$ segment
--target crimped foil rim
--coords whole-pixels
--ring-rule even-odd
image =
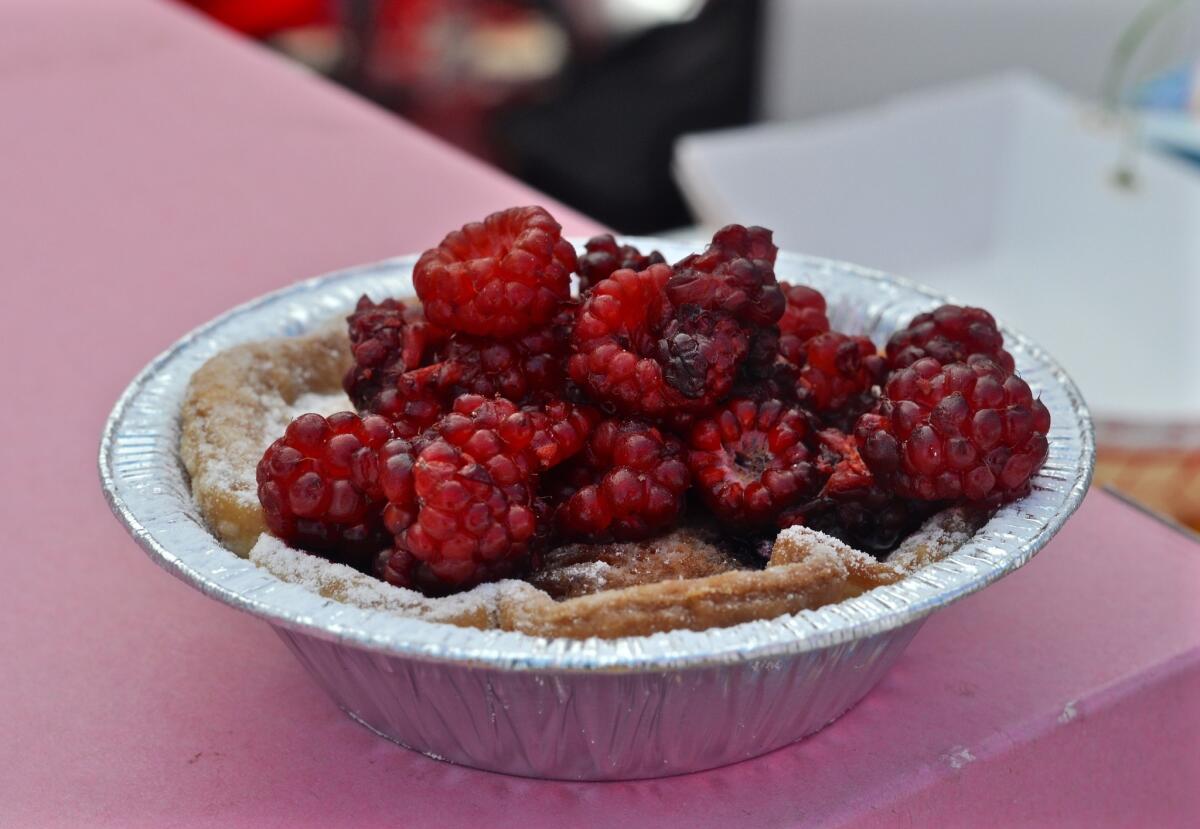
[[[1027,497],[1004,507],[958,551],[897,583],[833,605],[776,618],[703,631],[682,630],[623,639],[549,639],[513,632],[464,628],[349,606],[324,598],[299,585],[287,583],[219,546],[198,516],[178,454],[178,408],[191,373],[216,352],[236,342],[302,333],[337,313],[345,313],[359,293],[411,295],[411,270],[418,256],[409,255],[309,279],[238,306],[186,335],[143,368],[122,394],[104,426],[98,468],[104,493],[115,515],[156,563],[210,596],[283,627],[352,646],[429,661],[443,661],[509,670],[629,672],[698,667],[772,658],[827,647],[904,626],[979,589],[1023,565],[1045,545],[1081,503],[1091,480],[1095,454],[1092,420],[1080,392],[1060,365],[1032,340],[1001,324],[1001,329],[1020,370],[1052,412],[1051,453]],[[954,300],[909,280],[851,264],[781,251],[776,269],[781,278],[807,282],[827,293],[835,327],[871,334],[876,341],[917,312]],[[628,236],[621,241],[662,250],[670,262],[704,245]]]

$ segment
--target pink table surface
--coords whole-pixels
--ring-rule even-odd
[[[6,538],[0,595],[0,826],[604,825],[761,826],[1027,822],[1184,824],[1200,816],[1200,615],[1200,546],[1102,493],[1093,493],[1063,533],[1028,568],[933,618],[882,685],[835,726],[799,745],[734,767],[676,779],[620,784],[572,784],[521,780],[437,763],[377,739],[342,716],[265,625],[206,598],[152,566],[112,518],[99,491],[94,463],[101,423],[121,389],[145,362],[185,331],[238,302],[302,277],[423,247],[454,225],[512,203],[549,201],[390,117],[172,7],[142,0],[9,0],[0,6],[0,250],[6,294],[0,313],[9,359],[4,406],[0,407],[0,515]],[[588,233],[595,225],[550,203],[570,233]]]

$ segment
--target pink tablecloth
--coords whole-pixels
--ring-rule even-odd
[[[1103,494],[1092,494],[1076,520],[1030,567],[931,620],[896,669],[864,703],[817,738],[741,766],[673,780],[597,785],[525,781],[438,764],[375,738],[336,711],[264,624],[212,602],[153,567],[108,514],[93,470],[99,430],[110,405],[138,368],[187,329],[240,301],[303,276],[424,247],[448,228],[507,204],[547,200],[399,122],[168,6],[142,0],[10,0],[0,6],[0,254],[6,294],[0,313],[10,365],[0,420],[0,513],[6,537],[0,602],[0,826],[401,825],[535,826],[609,823],[702,826],[941,822],[988,824],[997,819],[1182,823],[1198,815],[1200,697],[1199,546]],[[570,232],[587,233],[594,225],[551,203]]]

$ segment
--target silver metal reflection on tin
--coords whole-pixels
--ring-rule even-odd
[[[682,631],[615,640],[555,640],[425,622],[339,604],[279,579],[221,547],[205,527],[194,504],[178,454],[178,413],[189,378],[210,356],[238,342],[303,333],[350,309],[363,292],[374,297],[412,295],[411,270],[416,257],[411,255],[302,282],[232,310],[184,337],[145,368],[123,393],[105,426],[100,449],[101,482],[114,512],[155,562],[217,600],[266,619],[341,709],[382,736],[439,759],[518,775],[585,780],[642,778],[694,772],[760,755],[819,730],[858,702],[893,664],[929,614],[1018,568],[1039,551],[1079,505],[1090,481],[1095,454],[1091,420],[1080,393],[1056,362],[1031,340],[1002,328],[1019,370],[1053,415],[1049,456],[1029,496],[1004,507],[959,551],[897,583],[815,611],[702,632]],[[826,295],[834,328],[867,335],[878,343],[916,314],[947,301],[946,297],[899,278],[847,264],[782,252],[776,265],[779,279],[812,285]],[[639,247],[660,249],[671,262],[694,247],[659,239],[628,239]]]

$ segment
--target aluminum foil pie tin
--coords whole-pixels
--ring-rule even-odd
[[[1089,484],[1094,461],[1093,429],[1086,405],[1074,384],[1053,359],[1028,338],[1002,327],[1017,368],[1052,413],[1048,461],[1034,479],[1032,494],[1000,509],[960,550],[892,585],[816,610],[709,631],[680,631],[612,640],[551,639],[432,623],[338,603],[278,578],[223,548],[207,529],[194,504],[178,450],[180,408],[190,376],[212,355],[239,342],[304,333],[351,309],[359,296],[411,296],[413,255],[304,281],[234,309],[180,339],[139,374],[119,399],[103,431],[99,463],[103,488],[114,512],[156,563],[213,598],[265,619],[345,713],[382,736],[440,760],[522,776],[584,780],[648,778],[713,768],[764,754],[821,729],[859,702],[895,662],[928,615],[1017,569],[1042,548],[1079,505]],[[839,262],[782,252],[776,265],[779,279],[811,285],[826,294],[833,327],[882,341],[915,315],[948,299],[901,278]],[[660,249],[671,262],[700,247],[665,240],[632,238],[638,247]]]

